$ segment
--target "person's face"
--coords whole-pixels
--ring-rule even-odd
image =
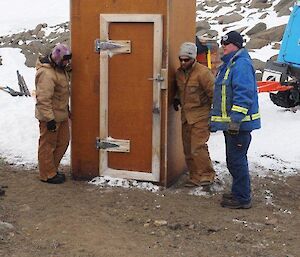
[[[71,63],[71,61],[72,55],[70,54],[68,55],[63,56],[63,57],[60,63],[59,62],[59,67],[64,68],[70,65]]]
[[[230,53],[238,50],[239,48],[235,45],[231,43],[224,41],[223,43],[222,41],[222,46],[224,55],[230,54]]]
[[[193,59],[187,56],[180,56],[179,59],[180,65],[182,70],[187,70],[192,67],[193,64],[195,59]]]

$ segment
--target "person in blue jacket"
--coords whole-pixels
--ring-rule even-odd
[[[221,42],[224,51],[223,62],[218,71],[215,83],[213,103],[210,120],[210,129],[212,132],[223,131],[225,139],[227,168],[232,176],[232,183],[231,192],[223,194],[221,205],[223,207],[237,209],[246,209],[251,208],[251,187],[247,156],[247,152],[251,141],[251,131],[261,127],[260,120],[256,79],[255,72],[251,59],[247,51],[243,46],[243,38],[237,31],[231,31],[222,37]]]

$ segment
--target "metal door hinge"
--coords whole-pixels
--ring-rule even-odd
[[[114,56],[113,55],[125,53],[131,53],[131,41],[129,40],[104,40],[96,39],[95,42],[95,51],[98,53],[105,51],[107,52],[110,57]]]
[[[130,140],[116,139],[115,139],[111,137],[108,137],[103,139],[99,138],[96,138],[96,148],[100,150],[112,152],[130,152]]]

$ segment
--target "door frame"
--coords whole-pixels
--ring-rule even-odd
[[[153,80],[153,110],[158,107],[160,111],[152,111],[152,163],[151,172],[145,172],[122,170],[113,169],[108,167],[108,152],[103,150],[99,150],[99,174],[102,176],[109,176],[113,177],[133,179],[158,182],[160,179],[160,170],[161,148],[161,87],[162,89],[161,82],[157,83],[158,82],[155,78],[161,75],[162,63],[163,26],[162,15],[158,14],[100,14],[100,40],[107,41],[109,40],[109,24],[113,22],[142,23],[153,23],[154,30],[153,51],[153,78],[148,78]],[[108,107],[108,69],[109,55],[107,51],[100,51],[100,104],[99,108],[100,112],[100,138],[104,139],[109,137],[108,132],[108,116],[109,112]]]

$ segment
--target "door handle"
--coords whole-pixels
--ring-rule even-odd
[[[158,73],[156,77],[152,78],[148,78],[148,80],[156,82],[158,87],[156,87],[155,86],[154,91],[157,91],[153,94],[156,94],[156,99],[155,99],[153,108],[152,112],[159,115],[160,111],[161,91],[162,89],[166,89],[165,83],[163,83],[165,80],[164,76]]]
[[[159,83],[163,81],[164,81],[164,77],[162,76],[160,75],[162,74],[156,74],[158,75],[154,78],[148,78],[148,80],[155,81],[157,81]]]

